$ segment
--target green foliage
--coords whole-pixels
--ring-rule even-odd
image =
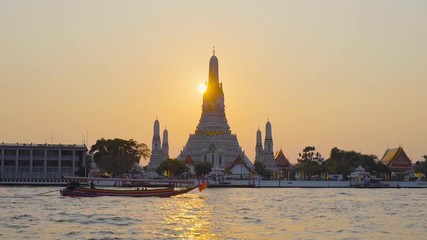
[[[257,174],[263,177],[264,178],[271,178],[272,174],[272,172],[271,171],[266,169],[264,164],[263,163],[259,161],[255,161],[254,166],[256,174]]]
[[[391,173],[388,167],[382,164],[381,162],[377,161],[377,156],[371,154],[369,155],[363,154],[353,151],[349,151],[341,150],[335,147],[331,151],[330,158],[325,161],[325,163],[330,173],[338,173],[343,174],[345,180],[349,174],[360,165],[367,171],[377,174],[389,174]]]
[[[209,173],[210,172],[211,172],[213,165],[209,162],[198,162],[194,164],[194,170],[196,174],[196,175],[201,176]]]
[[[224,175],[225,175],[229,176],[233,174],[232,173],[231,169],[228,169],[224,170]]]
[[[418,161],[415,163],[414,170],[415,173],[422,173],[426,175],[427,177],[427,162],[426,160],[424,161]]]
[[[266,168],[265,170],[265,166],[262,162],[258,161],[255,161],[254,164],[254,166],[256,174],[263,176],[265,174]]]
[[[414,172],[419,173],[423,173],[426,177],[427,175],[427,154],[425,155],[424,155],[421,157],[425,160],[423,161],[417,161],[415,164],[414,168]]]
[[[390,176],[391,174],[391,170],[385,165],[381,162],[377,162],[377,163],[373,171],[375,173],[379,175],[385,176],[384,175]]]
[[[100,169],[107,172],[112,173],[116,176],[123,174],[129,171],[134,163],[139,163],[141,157],[146,158],[150,156],[150,151],[146,144],[140,144],[132,139],[128,140],[118,139],[119,138],[111,139],[107,139],[102,138],[95,143],[90,149],[89,153],[94,154],[93,159]]]
[[[176,159],[173,159],[169,158],[161,163],[157,168],[156,171],[159,175],[163,175],[165,171],[165,170],[170,173],[170,177],[178,176],[185,172],[186,172],[189,170],[184,161],[180,161]]]
[[[304,148],[302,153],[299,153],[299,158],[297,159],[298,163],[295,168],[302,174],[304,180],[311,180],[312,176],[315,175],[319,175],[323,172],[321,171],[326,171],[325,167],[315,160],[321,156],[318,152],[315,152],[315,147],[313,146],[308,146]]]
[[[263,177],[267,179],[272,179],[273,175],[273,172],[270,170],[266,169],[265,174],[264,175],[260,175]]]
[[[85,165],[82,164],[76,172],[75,174],[80,177],[83,177],[88,176],[89,171],[90,172],[92,164],[92,156],[88,154],[86,154]]]

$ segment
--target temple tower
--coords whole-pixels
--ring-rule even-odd
[[[164,129],[163,134],[163,140],[162,147],[163,155],[163,159],[168,159],[169,157],[169,152],[168,135],[168,130],[166,129]]]
[[[262,152],[262,157],[258,158],[263,160],[260,161],[265,165],[266,169],[271,171],[274,172],[277,170],[277,166],[274,155],[272,132],[271,122],[267,121],[266,126],[266,133],[264,143],[264,148]]]
[[[154,127],[152,143],[152,150],[159,150],[161,146],[160,131],[160,125],[158,120],[156,119],[154,123]]]
[[[262,141],[262,137],[260,129],[258,129],[256,135],[256,142],[255,153],[256,153],[255,157],[255,161],[262,161],[263,151]]]
[[[168,154],[169,149],[168,142],[168,133],[166,129],[165,130],[163,134],[163,141],[164,139],[163,145],[161,144],[160,133],[160,124],[158,120],[156,119],[154,123],[154,127],[152,144],[150,160],[148,165],[148,169],[151,170],[156,170],[157,167],[165,160],[169,157]],[[166,149],[166,154],[165,152]]]
[[[219,73],[218,60],[214,52],[209,62],[209,79],[206,90],[203,96],[202,115],[198,125],[196,129],[196,133],[205,134],[214,131],[220,132],[226,134],[231,134],[230,128],[227,121],[225,113],[224,96],[222,85],[219,81]]]
[[[239,156],[253,169],[253,165],[245,155],[240,146],[236,135],[232,134],[225,113],[224,94],[222,85],[219,81],[219,68],[218,59],[215,54],[215,49],[209,61],[209,71],[207,88],[203,96],[203,101],[201,117],[194,133],[190,135],[186,144],[177,159],[184,160],[189,157],[195,162],[211,162],[215,168],[224,169],[230,166]]]
[[[273,147],[272,130],[271,123],[268,121],[267,120],[266,127],[266,134],[264,144],[265,149],[264,150],[264,154],[269,154],[273,155],[274,154]]]

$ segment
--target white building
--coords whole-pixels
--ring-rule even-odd
[[[228,169],[231,174],[231,176],[235,178],[237,177],[241,179],[245,179],[252,175],[253,170],[248,166],[247,165],[245,161],[239,156]]]
[[[218,60],[214,52],[209,63],[209,79],[207,84],[207,88],[203,96],[202,114],[198,125],[194,133],[190,135],[186,144],[178,157],[179,160],[184,160],[189,157],[195,162],[211,162],[215,168],[225,169],[232,165],[236,158],[240,156],[252,170],[253,165],[242,150],[237,138],[237,135],[232,133],[225,114],[224,95],[222,85],[219,81],[219,73]]]
[[[271,171],[274,172],[278,169],[277,166],[275,159],[273,145],[272,130],[271,123],[267,120],[266,127],[266,133],[264,143],[264,148],[261,141],[262,137],[261,132],[258,128],[256,139],[256,144],[255,153],[256,151],[255,161],[257,161],[261,162],[265,165],[266,169]]]
[[[0,146],[0,179],[35,179],[52,180],[59,179],[63,176],[74,176],[80,167],[84,167],[87,149],[85,145],[42,144],[8,144],[2,143]]]
[[[261,131],[258,129],[256,134],[255,161],[258,161],[264,164],[265,168],[271,172],[276,175],[280,173],[284,170],[290,170],[295,168],[289,161],[284,154],[282,148],[274,154],[273,143],[272,130],[272,126],[270,122],[271,121],[267,121],[265,130],[266,134],[265,136],[264,145],[262,143],[262,138]]]
[[[163,145],[160,136],[160,124],[158,120],[156,119],[154,123],[154,130],[152,144],[150,160],[148,165],[148,169],[151,170],[155,171],[158,166],[165,160],[169,158],[169,152],[168,135],[168,131],[166,128],[163,132]]]

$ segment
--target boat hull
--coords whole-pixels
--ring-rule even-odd
[[[94,189],[84,188],[68,189],[66,188],[59,191],[62,196],[77,197],[94,197],[109,196],[132,197],[169,197],[182,194],[189,192],[198,186],[193,186],[179,190],[176,190],[172,188],[162,189],[138,190],[127,190],[105,189]]]

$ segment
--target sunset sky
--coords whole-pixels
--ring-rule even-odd
[[[297,154],[306,146],[314,146],[327,158],[332,147],[381,156],[388,147],[402,146],[413,161],[420,160],[427,150],[427,1],[181,1],[34,1],[2,0],[0,4],[0,95],[2,110],[0,116],[0,142],[17,143],[82,143],[82,136],[88,136],[90,146],[99,138],[131,138],[151,145],[154,119],[158,118],[162,130],[167,127],[169,134],[170,156],[176,157],[197,125],[201,114],[202,96],[198,90],[199,84],[208,80],[208,65],[214,45],[219,62],[219,72],[225,95],[226,113],[232,132],[237,134],[240,144],[250,159],[254,161],[256,133],[258,126],[265,137],[265,124],[268,118],[272,125],[275,150],[282,149],[291,162],[296,162]]]

